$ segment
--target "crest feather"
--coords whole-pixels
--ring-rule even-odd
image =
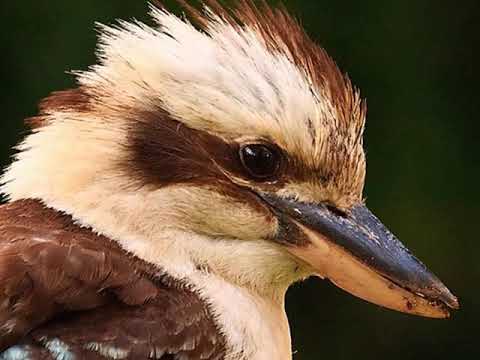
[[[247,27],[255,31],[263,40],[266,47],[273,53],[284,55],[298,67],[311,82],[313,96],[327,96],[338,111],[340,118],[339,126],[348,127],[354,125],[357,129],[358,139],[362,137],[366,111],[366,102],[361,99],[359,91],[355,89],[347,75],[342,73],[335,62],[324,49],[312,40],[306,33],[297,19],[290,14],[283,4],[276,7],[269,6],[265,0],[239,0],[233,9],[225,7],[217,0],[204,0],[200,10],[192,5],[186,0],[176,0],[184,8],[193,24],[208,33],[215,25],[227,23],[233,27],[242,28]],[[154,4],[161,9],[165,9],[159,0]]]

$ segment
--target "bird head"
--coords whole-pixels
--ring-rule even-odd
[[[41,104],[40,115],[32,120],[35,129],[20,146],[16,159],[3,177],[3,192],[12,199],[37,198],[49,206],[70,214],[80,223],[119,242],[126,250],[181,277],[196,271],[210,272],[264,296],[281,296],[292,282],[314,275],[326,278],[358,297],[395,310],[432,317],[446,317],[450,308],[457,308],[457,301],[444,285],[393,236],[367,208],[363,198],[366,164],[362,141],[367,107],[358,92],[329,56],[305,34],[297,22],[284,11],[241,0],[236,10],[226,10],[215,1],[208,1],[200,11],[184,3],[192,22],[179,18],[162,7],[152,7],[151,13],[156,25],[151,27],[139,22],[120,22],[116,27],[100,26],[99,63],[87,71],[77,73],[79,88],[54,93]]]

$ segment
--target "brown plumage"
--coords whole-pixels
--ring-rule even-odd
[[[0,324],[0,352],[15,344],[25,345],[31,352],[32,359],[43,358],[56,358],[44,348],[49,341],[60,341],[68,346],[71,353],[82,359],[98,359],[101,347],[121,350],[131,359],[164,358],[196,360],[201,359],[222,359],[225,343],[205,303],[183,284],[171,280],[158,269],[128,254],[107,238],[92,233],[90,229],[77,227],[70,217],[47,208],[37,201],[26,200],[0,206]]]
[[[38,129],[48,125],[48,118],[54,111],[77,112],[86,112],[91,111],[90,103],[91,97],[82,86],[77,88],[54,92],[40,102],[39,106],[38,115],[26,119],[25,122],[32,130]]]

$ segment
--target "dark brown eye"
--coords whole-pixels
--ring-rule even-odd
[[[280,165],[280,157],[278,151],[272,147],[262,144],[249,144],[240,148],[240,158],[243,165],[251,176],[257,179],[264,179],[269,178],[275,175]]]

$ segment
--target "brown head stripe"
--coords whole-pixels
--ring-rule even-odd
[[[76,88],[54,92],[40,102],[38,115],[25,120],[26,123],[30,128],[35,129],[48,125],[48,116],[55,112],[61,111],[76,112],[87,112],[92,110],[91,103],[91,97],[86,90],[84,86]]]
[[[241,176],[245,175],[238,158],[238,145],[229,143],[216,136],[210,134],[203,131],[192,129],[171,117],[165,110],[159,108],[154,111],[147,111],[131,114],[137,118],[132,120],[132,125],[128,133],[131,158],[130,166],[138,173],[145,184],[163,186],[178,183],[202,183],[214,181],[227,181],[222,169]]]
[[[174,119],[164,110],[159,108],[157,111],[137,113],[128,134],[128,157],[126,162],[120,164],[129,175],[134,177],[135,185],[144,186],[162,187],[177,184],[182,184],[209,187],[222,194],[246,203],[269,215],[272,215],[261,200],[252,192],[246,188],[236,185],[227,177],[226,172],[241,178],[248,179],[248,174],[241,164],[239,153],[239,143],[229,143],[219,137],[200,130],[193,129]],[[280,186],[276,184],[269,186]]]

